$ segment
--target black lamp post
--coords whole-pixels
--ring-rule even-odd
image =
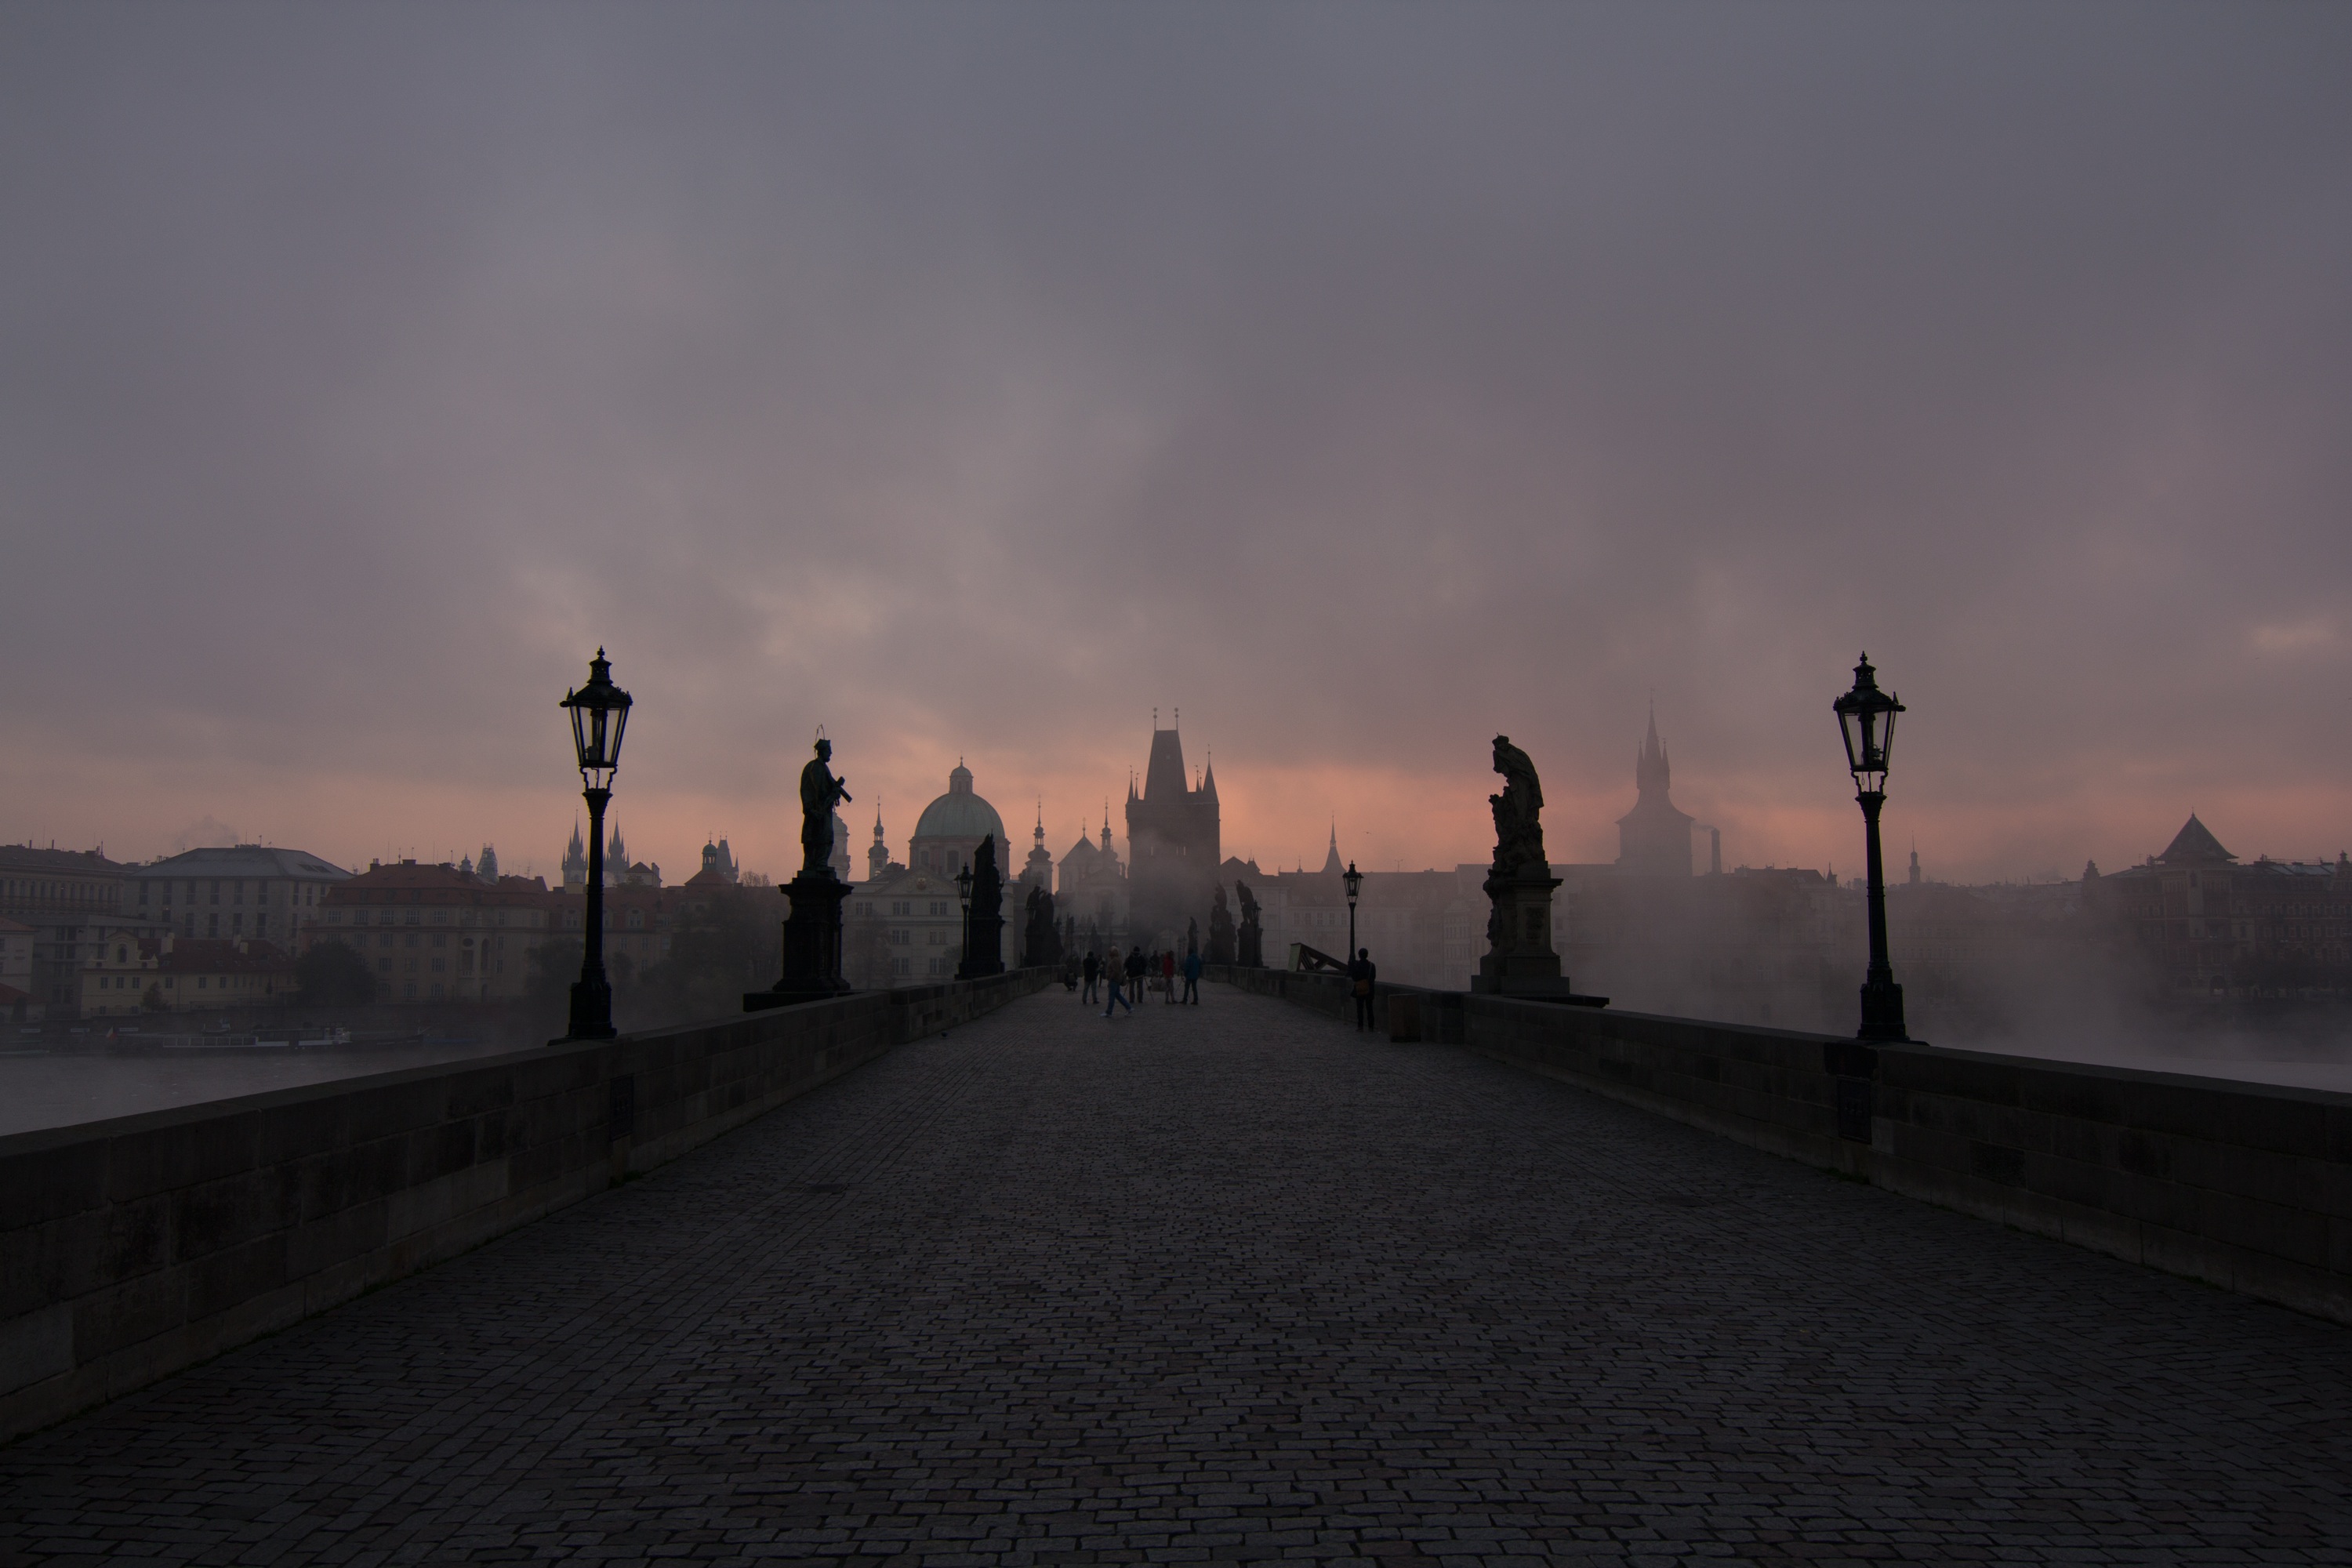
[[[1869,965],[1861,993],[1862,1021],[1857,1038],[1874,1041],[1899,1041],[1906,1039],[1901,987],[1894,981],[1888,956],[1880,822],[1895,718],[1906,709],[1892,695],[1878,689],[1873,667],[1864,654],[1856,667],[1854,688],[1833,702],[1865,822]]]
[[[959,957],[957,975],[960,979],[968,975],[971,963],[971,928],[970,918],[971,891],[975,878],[968,862],[959,871],[955,879],[961,910],[962,945]]]
[[[1347,950],[1349,960],[1351,963],[1357,955],[1356,910],[1363,877],[1351,860],[1342,877],[1349,917],[1349,937]]]
[[[565,1039],[608,1039],[616,1034],[611,1020],[611,988],[605,973],[602,947],[603,907],[603,820],[633,699],[610,680],[608,661],[600,647],[586,684],[567,695],[560,706],[569,710],[590,819],[583,957],[581,977],[572,989],[570,1027]]]

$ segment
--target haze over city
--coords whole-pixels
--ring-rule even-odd
[[[144,859],[226,829],[341,859],[476,851],[551,874],[579,799],[555,704],[601,644],[637,702],[614,814],[635,851],[680,867],[715,833],[751,868],[785,870],[796,849],[792,781],[820,723],[835,741],[860,847],[877,805],[895,842],[961,757],[1023,839],[1039,801],[1055,853],[1118,808],[1157,710],[1218,767],[1229,853],[1318,864],[1329,830],[1367,867],[1453,866],[1487,854],[1488,738],[1507,731],[1542,767],[1555,858],[1608,859],[1653,701],[1685,810],[1722,830],[1727,860],[1859,868],[1860,834],[1828,707],[1864,647],[1912,709],[1896,752],[1886,832],[1953,881],[2077,873],[2158,851],[2193,808],[2237,854],[2333,858],[2352,831],[2347,675],[2352,668],[2351,14],[2327,7],[631,8],[461,8],[12,6],[0,19],[0,518],[12,608],[0,626],[0,837]]]

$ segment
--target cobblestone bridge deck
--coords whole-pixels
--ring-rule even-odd
[[[1104,1021],[1057,990],[889,1057],[659,1172],[423,1275],[0,1452],[0,1563],[102,1554],[234,1564],[648,1558],[994,1563],[1305,1559],[1486,1563],[1559,1561],[2352,1562],[2352,1332],[1832,1178],[1452,1049],[1373,1041],[1314,1015],[1210,986],[1207,1005]]]

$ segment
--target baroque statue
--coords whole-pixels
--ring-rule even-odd
[[[1497,841],[1491,873],[1496,878],[1526,876],[1545,877],[1549,875],[1539,816],[1543,802],[1539,782],[1530,758],[1505,735],[1497,735],[1493,742],[1493,770],[1506,780],[1502,792],[1489,796]]]
[[[815,742],[814,758],[803,767],[800,781],[800,793],[803,819],[801,837],[803,848],[803,876],[835,877],[830,865],[833,847],[833,816],[837,804],[852,801],[845,779],[836,780],[828,767],[832,752],[829,740],[821,738]]]
[[[1244,967],[1264,968],[1263,942],[1259,903],[1245,884],[1236,879],[1236,893],[1242,910],[1238,939],[1237,963]]]

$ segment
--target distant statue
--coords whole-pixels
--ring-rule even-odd
[[[1260,921],[1260,906],[1246,884],[1236,880],[1236,893],[1243,911],[1238,935],[1237,963],[1243,967],[1264,968],[1263,936]]]
[[[803,847],[803,876],[834,879],[831,865],[834,816],[836,805],[853,800],[843,780],[835,780],[829,766],[832,750],[829,740],[820,739],[815,742],[814,758],[803,768],[799,784],[803,820],[801,837]]]
[[[1231,964],[1234,963],[1236,951],[1234,922],[1223,887],[1220,883],[1214,887],[1213,907],[1211,911],[1206,960],[1212,963]]]
[[[1199,951],[1199,931],[1197,920],[1188,916],[1185,952],[1188,956],[1197,954]]]
[[[1003,879],[997,864],[996,842],[992,835],[983,838],[972,858],[972,880],[966,926],[969,942],[958,977],[968,979],[1003,973]]]
[[[1055,917],[1054,896],[1043,889],[1033,886],[1026,898],[1026,916],[1024,931],[1024,963],[1029,966],[1051,965],[1059,962],[1061,955],[1060,931]]]
[[[1528,875],[1544,878],[1549,874],[1539,816],[1544,799],[1532,761],[1505,735],[1497,735],[1493,742],[1493,770],[1505,778],[1503,792],[1489,796],[1497,839],[1491,875],[1498,878]]]

